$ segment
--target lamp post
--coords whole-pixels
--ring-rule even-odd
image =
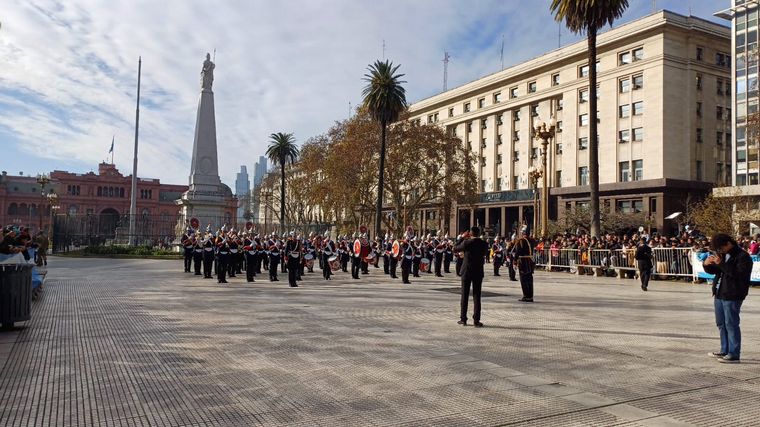
[[[55,213],[60,207],[58,204],[58,198],[57,194],[51,191],[51,192],[47,194],[47,197],[50,208],[50,230],[48,238],[49,241],[53,242],[51,250],[54,252],[55,250],[55,243],[53,240],[54,234],[54,227]]]
[[[36,180],[40,187],[40,194],[43,201],[43,206],[48,194],[45,193],[45,188],[50,182],[50,177],[44,174],[38,174]],[[38,231],[42,231],[42,205],[40,205],[37,210],[37,214],[39,218],[39,227]]]
[[[548,218],[549,193],[547,176],[548,174],[547,164],[549,140],[555,136],[556,121],[553,116],[549,123],[540,122],[535,126],[534,131],[535,138],[541,141],[542,149],[542,173],[541,210],[541,236],[545,237],[547,232]]]
[[[544,175],[542,170],[532,165],[528,170],[528,175],[532,184],[533,194],[533,217],[532,232],[533,236],[537,235],[535,230],[538,228],[538,212],[539,208],[538,203],[538,180]]]

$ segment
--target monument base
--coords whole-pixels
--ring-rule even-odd
[[[181,230],[178,235],[182,234],[193,218],[198,220],[201,232],[205,232],[206,228],[210,225],[211,230],[215,231],[227,223],[228,227],[232,226],[232,219],[229,214],[225,213],[226,202],[224,198],[217,195],[205,194],[200,194],[199,192],[188,191],[176,202],[181,206],[178,226]]]

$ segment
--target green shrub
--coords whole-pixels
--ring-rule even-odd
[[[107,245],[105,246],[90,246],[83,249],[83,254],[88,255],[134,255],[143,256],[166,255],[177,255],[177,253],[169,249],[156,248],[148,246],[134,246],[112,245]]]

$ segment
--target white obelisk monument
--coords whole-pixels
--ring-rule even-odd
[[[199,99],[195,129],[191,167],[189,179],[189,188],[176,203],[181,205],[181,222],[186,225],[193,219],[197,219],[201,228],[210,223],[213,227],[219,227],[223,225],[224,217],[225,198],[228,197],[229,188],[222,184],[218,172],[217,141],[216,137],[214,95],[212,91],[213,75],[215,66],[207,52],[201,73],[201,91]]]

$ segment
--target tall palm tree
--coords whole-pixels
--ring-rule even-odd
[[[599,236],[601,230],[600,217],[599,188],[599,170],[597,124],[597,75],[596,64],[597,52],[596,43],[598,31],[606,25],[612,25],[615,20],[621,17],[628,6],[628,0],[552,0],[550,8],[558,23],[564,20],[568,29],[575,33],[586,33],[588,48],[589,104],[589,172],[591,221],[590,230],[592,236]]]
[[[380,236],[381,230],[383,195],[384,185],[384,174],[387,126],[398,120],[400,114],[407,106],[404,88],[402,84],[407,82],[400,80],[405,74],[396,74],[400,65],[393,66],[392,62],[379,60],[368,66],[368,72],[363,79],[367,84],[363,90],[363,103],[373,118],[381,125],[381,142],[379,166],[378,194],[375,217],[375,236]]]
[[[281,174],[280,193],[280,223],[281,231],[284,231],[285,223],[285,168],[287,163],[293,164],[298,159],[300,152],[295,139],[292,133],[286,133],[278,132],[270,135],[270,142],[266,154],[272,163],[280,165]]]

